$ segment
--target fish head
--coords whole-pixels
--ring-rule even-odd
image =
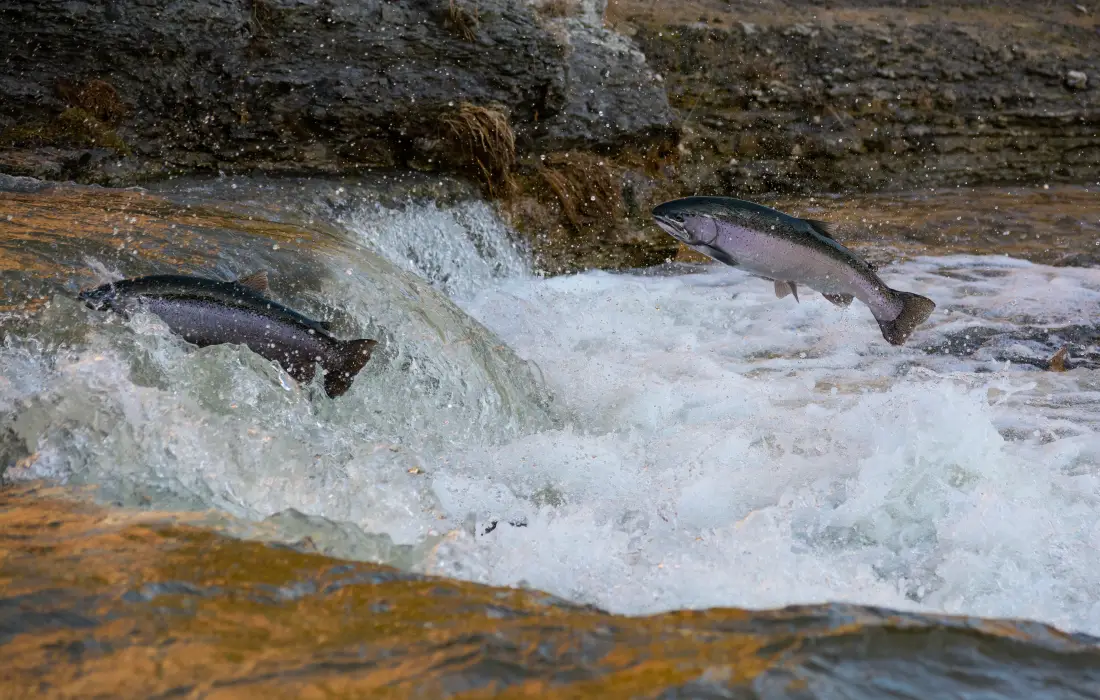
[[[689,246],[709,245],[714,243],[718,235],[718,229],[713,213],[691,201],[692,197],[663,203],[653,209],[652,216],[659,227],[673,237]]]
[[[82,291],[78,294],[78,298],[83,301],[90,308],[96,310],[108,310],[114,308],[118,298],[118,294],[114,284],[105,284],[95,288]]]

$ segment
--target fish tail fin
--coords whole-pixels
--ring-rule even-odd
[[[369,339],[360,339],[347,341],[338,341],[329,352],[323,364],[325,369],[324,386],[326,393],[333,398],[343,395],[350,387],[356,375],[369,360],[377,341]]]
[[[896,296],[903,304],[903,308],[900,314],[894,319],[890,321],[878,321],[883,337],[890,343],[894,345],[902,345],[917,326],[925,321],[936,307],[935,303],[929,298],[913,293],[901,291],[895,291]]]

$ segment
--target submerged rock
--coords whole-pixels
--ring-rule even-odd
[[[252,542],[244,542],[193,526],[187,516],[99,510],[59,494],[9,489],[0,493],[0,574],[7,583],[0,596],[4,623],[0,659],[12,694],[31,695],[45,686],[66,695],[152,696],[230,687],[258,694],[307,696],[340,690],[340,696],[374,696],[382,686],[398,697],[468,697],[467,689],[553,697],[595,696],[865,698],[887,697],[895,687],[910,697],[982,696],[993,699],[1024,697],[1088,697],[1100,682],[1098,639],[1033,622],[930,615],[842,604],[794,606],[778,610],[715,609],[671,612],[643,618],[614,615],[537,591],[492,587],[425,576]]]
[[[924,348],[928,354],[943,354],[1012,363],[1057,371],[1076,369],[1100,369],[1100,354],[1097,350],[1097,343],[1100,339],[1100,327],[1093,325],[1072,325],[1058,328],[1020,326],[1007,329],[987,327],[975,327],[946,334],[939,343]]]

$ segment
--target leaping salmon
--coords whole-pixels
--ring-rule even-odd
[[[93,309],[114,311],[126,317],[142,308],[160,317],[173,333],[200,347],[228,343],[245,345],[264,358],[277,362],[298,382],[309,382],[314,377],[317,363],[322,366],[325,392],[331,397],[341,396],[349,389],[355,377],[370,358],[377,341],[370,339],[342,341],[332,335],[327,324],[313,320],[264,296],[269,290],[266,272],[260,272],[232,282],[180,275],[156,275],[118,281],[81,292],[78,297]]]
[[[750,273],[773,281],[776,297],[793,295],[797,301],[799,284],[818,291],[833,304],[847,307],[855,297],[868,306],[878,323],[884,338],[893,345],[902,345],[917,326],[925,321],[936,307],[933,301],[918,294],[892,289],[882,282],[870,265],[835,240],[830,225],[824,222],[796,218],[762,205],[732,198],[712,196],[694,196],[666,202],[653,209],[652,215],[662,229],[691,248],[725,264],[742,268]]]

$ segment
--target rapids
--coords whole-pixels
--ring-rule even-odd
[[[38,272],[32,284],[5,267],[5,339],[0,351],[0,450],[9,480],[95,485],[102,501],[156,508],[214,509],[250,521],[293,517],[298,528],[352,528],[352,541],[386,541],[386,548],[338,546],[332,552],[490,584],[531,587],[629,615],[710,606],[766,607],[833,600],[921,611],[1032,619],[1100,635],[1100,269],[1051,267],[998,255],[918,255],[880,270],[887,284],[934,298],[939,308],[901,349],[887,345],[865,306],[838,309],[813,292],[778,301],[768,283],[728,268],[672,262],[656,269],[543,278],[493,210],[482,202],[395,201],[364,195],[336,206],[313,188],[286,200],[241,183],[255,207],[277,200],[326,232],[306,241],[288,229],[243,229],[203,209],[187,232],[188,205],[154,211],[133,192],[101,226],[102,237],[27,236],[3,254]],[[239,347],[188,348],[151,317],[123,322],[86,310],[68,295],[93,280],[177,269],[239,275],[259,266],[270,267],[274,298],[314,315],[338,319],[338,336],[381,337],[386,349],[368,364],[345,398],[329,402]],[[28,230],[48,217],[27,199],[23,226]],[[1068,345],[1067,372],[1046,371],[1049,358]],[[14,303],[31,292],[46,294],[39,306]],[[80,197],[57,206],[91,206]]]

